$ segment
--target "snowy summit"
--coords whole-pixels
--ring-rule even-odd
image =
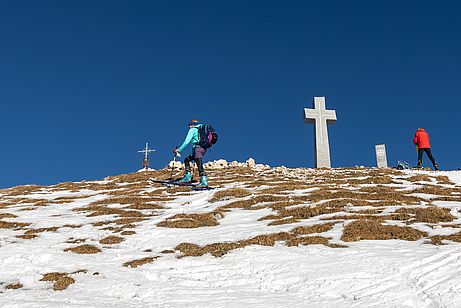
[[[372,307],[461,307],[461,172],[398,171],[391,169],[361,168],[339,169],[291,169],[283,167],[273,168],[250,161],[243,163],[221,161],[208,163],[207,172],[213,190],[195,191],[185,186],[166,186],[152,180],[164,180],[181,175],[179,169],[166,168],[108,177],[99,181],[68,182],[50,186],[19,186],[0,191],[0,306],[9,307]]]

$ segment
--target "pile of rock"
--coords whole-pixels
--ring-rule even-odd
[[[208,162],[204,164],[205,169],[222,169],[232,167],[245,167],[252,168],[258,170],[265,170],[270,169],[270,166],[262,164],[256,164],[255,160],[253,158],[249,158],[246,162],[236,162],[238,161],[227,162],[226,160],[222,159],[217,160]],[[168,165],[167,167],[170,168],[178,169],[182,168],[182,163],[178,161],[171,161]]]

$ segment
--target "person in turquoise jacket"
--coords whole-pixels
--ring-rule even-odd
[[[207,150],[199,145],[200,139],[199,130],[202,125],[198,120],[191,120],[189,123],[189,130],[184,141],[181,146],[174,149],[174,154],[182,153],[189,145],[192,145],[192,154],[186,157],[184,161],[185,167],[185,173],[183,178],[178,181],[182,183],[192,182],[191,166],[190,162],[195,161],[199,171],[200,183],[195,187],[208,187],[208,179],[203,166],[203,157],[206,153]]]

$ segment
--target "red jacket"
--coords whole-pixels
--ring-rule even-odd
[[[423,128],[419,128],[415,134],[413,141],[414,144],[418,146],[418,148],[422,149],[426,148],[430,148],[430,143],[428,134]]]

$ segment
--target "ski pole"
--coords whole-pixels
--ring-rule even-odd
[[[173,179],[173,175],[175,164],[176,155],[174,155],[173,160],[173,164],[172,162],[171,169],[170,177],[171,181]]]
[[[172,181],[173,179],[173,174],[175,167],[176,157],[180,157],[182,156],[178,153],[174,153],[172,166],[171,171],[171,175],[170,177]],[[176,145],[175,150],[178,148]]]

